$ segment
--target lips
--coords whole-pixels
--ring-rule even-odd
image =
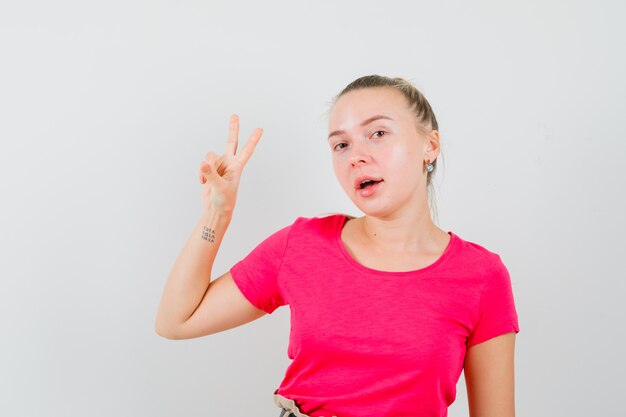
[[[367,181],[379,182],[384,180],[380,177],[369,176],[365,175],[366,176],[360,176],[355,179],[354,184],[355,189],[361,189],[361,184]]]

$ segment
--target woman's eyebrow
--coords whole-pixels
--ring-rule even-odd
[[[392,118],[381,114],[379,114],[366,119],[360,124],[361,127],[365,126],[370,123],[377,120],[382,119],[394,120]],[[343,134],[346,132],[342,130],[338,130],[331,132],[328,137],[329,140],[332,136]]]

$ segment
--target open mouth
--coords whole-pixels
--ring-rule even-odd
[[[384,181],[382,180],[377,181],[375,180],[366,180],[360,184],[360,189],[363,189],[371,186],[375,184]]]

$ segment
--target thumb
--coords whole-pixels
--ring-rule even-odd
[[[200,180],[202,184],[204,184],[216,174],[215,170],[206,162],[201,165],[200,172]]]

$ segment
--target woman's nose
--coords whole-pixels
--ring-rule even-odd
[[[360,155],[354,155],[356,156],[351,156],[351,163],[353,166],[357,166],[362,164],[366,162],[364,157],[363,157]]]
[[[369,160],[369,158],[362,147],[356,146],[355,147],[353,143],[350,156],[350,161],[353,166],[361,165]]]

